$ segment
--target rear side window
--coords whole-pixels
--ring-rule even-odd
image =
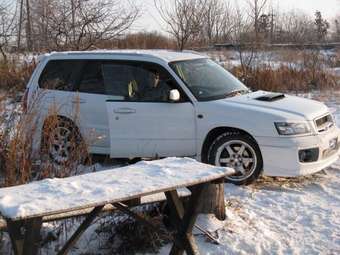
[[[76,76],[82,65],[82,61],[74,60],[53,60],[48,62],[43,71],[40,77],[39,82],[39,86],[44,89],[51,89],[67,91],[73,91]]]
[[[104,81],[102,73],[102,67],[101,62],[93,61],[91,61],[87,63],[82,71],[81,79],[79,83],[79,92],[94,94],[105,94]]]

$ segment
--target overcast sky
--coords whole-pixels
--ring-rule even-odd
[[[296,9],[301,10],[306,13],[313,16],[316,10],[321,11],[322,15],[331,21],[336,15],[340,15],[340,0],[271,0],[274,7],[278,6],[280,10],[287,10]],[[154,0],[134,0],[143,6],[144,11],[142,16],[135,26],[135,30],[144,30],[151,31],[158,30],[160,31],[162,26],[162,22],[156,9],[154,6]],[[229,0],[233,6],[236,2],[239,6],[246,5],[246,0]]]

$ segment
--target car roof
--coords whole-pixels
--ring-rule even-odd
[[[114,59],[120,58],[125,59],[135,60],[146,59],[162,61],[167,63],[172,62],[179,61],[196,59],[207,58],[207,56],[197,52],[191,51],[186,51],[178,52],[180,51],[162,50],[95,50],[93,51],[74,51],[58,52],[54,52],[48,53],[43,55],[42,58],[55,59],[64,59],[79,58],[84,59],[89,57],[94,58],[103,58],[103,57],[107,58],[114,57]]]

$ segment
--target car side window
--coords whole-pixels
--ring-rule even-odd
[[[67,91],[72,91],[74,87],[74,80],[73,78],[75,73],[74,70],[77,70],[81,65],[81,61],[65,60],[52,60],[47,63],[40,77],[39,82],[39,86],[44,89],[51,89]]]
[[[82,71],[81,77],[79,82],[78,89],[79,92],[94,94],[105,94],[104,81],[102,73],[102,67],[101,62],[95,61],[89,61],[85,66]]]
[[[119,100],[139,102],[169,102],[169,93],[172,88],[174,83],[169,82],[172,80],[168,73],[156,64],[140,63],[104,63],[103,66],[104,83],[107,94],[113,97],[112,100]]]

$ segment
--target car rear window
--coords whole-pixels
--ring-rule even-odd
[[[75,79],[78,71],[81,67],[83,65],[83,61],[75,60],[52,60],[47,63],[40,77],[39,82],[39,86],[44,89],[51,89],[67,91],[72,91],[75,83]]]

